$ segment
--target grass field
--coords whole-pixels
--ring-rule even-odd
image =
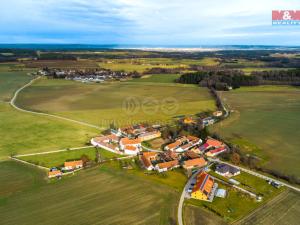
[[[1,64],[0,78],[0,133],[1,137],[0,146],[0,159],[5,158],[11,154],[18,154],[36,152],[51,150],[56,150],[60,148],[76,147],[83,146],[92,136],[97,135],[99,131],[79,125],[73,124],[69,122],[59,120],[43,116],[38,116],[17,111],[8,104],[1,101],[9,101],[15,90],[27,83],[31,78],[26,72],[14,71],[13,70],[20,66],[13,64]]]
[[[259,225],[294,225],[299,224],[300,202],[300,195],[291,191],[287,191],[282,193],[278,196],[269,202],[265,205],[259,208],[252,213],[244,219],[236,223],[235,225],[250,225],[254,224]]]
[[[224,225],[227,223],[226,222],[222,220],[223,219],[219,217],[213,213],[209,211],[202,208],[191,205],[185,205],[184,208],[184,224],[187,225]]]
[[[208,66],[217,66],[219,63],[217,58],[205,58],[197,60],[191,59],[182,59],[162,58],[140,58],[136,59],[125,59],[103,60],[99,65],[100,67],[117,71],[119,70],[123,70],[129,72],[136,71],[142,73],[146,71],[148,69],[150,69],[154,67],[167,68],[177,68],[179,67],[184,68],[188,68],[190,64],[191,65]]]
[[[253,154],[261,158],[261,163],[266,163],[265,166],[277,170],[281,171],[287,174],[299,176],[300,170],[299,164],[300,152],[297,150],[300,145],[300,129],[300,119],[299,115],[300,111],[300,88],[286,87],[260,86],[258,87],[247,87],[228,92],[222,92],[221,95],[225,102],[234,111],[229,118],[213,127],[212,131],[216,132],[231,142],[238,145],[242,149],[249,154]]]
[[[87,122],[104,127],[108,127],[112,123],[119,125],[125,125],[143,122],[164,123],[178,115],[191,114],[215,109],[215,103],[213,99],[206,88],[200,88],[193,85],[150,83],[117,82],[102,84],[84,84],[72,81],[60,80],[52,80],[42,79],[23,91],[17,100],[17,105],[25,108],[52,113]]]
[[[7,161],[5,162],[0,162],[0,205],[4,204],[7,198],[14,195],[27,190],[31,190],[45,183],[44,175],[45,175],[43,171],[12,161]]]
[[[1,223],[8,225],[24,225],[41,224],[45,225],[80,224],[101,224],[105,225],[116,224],[150,224],[176,224],[176,209],[179,194],[165,185],[149,181],[138,176],[134,176],[122,171],[117,172],[112,170],[108,171],[92,168],[94,169],[84,170],[72,176],[63,179],[40,185],[34,189],[26,190],[20,193],[12,195],[0,201],[0,217]],[[10,179],[6,179],[6,184],[14,185],[20,181],[10,176],[11,170],[6,171],[1,171],[1,175],[9,176]],[[14,170],[14,166],[10,169]]]
[[[154,74],[150,75],[146,75],[141,78],[136,78],[129,81],[130,82],[143,82],[160,83],[174,83],[176,79],[180,77],[180,74]]]
[[[53,167],[62,167],[65,161],[76,160],[80,159],[82,155],[86,155],[88,156],[90,160],[94,161],[96,157],[95,151],[96,152],[94,147],[89,148],[76,150],[71,150],[62,152],[46,154],[20,157],[19,158],[28,162],[50,168]],[[103,149],[99,149],[99,151],[101,155],[101,159],[103,160],[120,157],[122,156]]]
[[[65,148],[84,146],[91,138],[99,133],[98,130],[79,125],[73,124],[69,122],[43,116],[32,115],[30,114],[17,111],[7,104],[0,103],[0,133],[1,137],[0,148],[0,160],[12,154],[22,154],[54,150]]]
[[[17,88],[22,86],[26,83],[30,81],[32,78],[32,77],[27,75],[27,72],[22,72],[16,71],[18,72],[0,72],[0,101],[9,101],[12,97],[13,93]]]

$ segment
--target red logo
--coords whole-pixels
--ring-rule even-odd
[[[300,20],[300,10],[272,10],[272,19],[273,21],[280,20],[290,21],[291,20]]]

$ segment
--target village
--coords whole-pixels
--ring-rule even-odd
[[[179,136],[170,143],[161,146],[161,149],[152,149],[146,146],[146,142],[161,138],[163,126],[155,125],[139,124],[116,129],[111,129],[109,134],[93,137],[90,141],[91,145],[98,149],[104,149],[110,152],[128,157],[137,158],[140,162],[141,167],[146,171],[155,171],[158,173],[164,173],[171,170],[182,168],[189,179],[185,189],[184,197],[188,199],[193,199],[210,202],[213,202],[215,197],[222,198],[227,198],[227,193],[226,186],[235,189],[248,195],[257,201],[262,201],[262,196],[247,189],[240,187],[241,183],[233,178],[241,173],[240,168],[221,162],[219,162],[217,156],[223,153],[230,151],[229,147],[223,142],[209,136],[204,140],[198,137],[190,135],[183,136]],[[66,161],[61,169],[51,168],[48,174],[48,178],[61,178],[62,175],[74,172],[83,168],[85,163],[81,160]],[[202,120],[202,126],[207,126],[216,120],[212,117],[207,117]],[[183,122],[188,124],[193,123],[191,117],[183,118]],[[276,188],[280,188],[280,184],[269,180],[269,184]],[[215,112],[214,117],[220,116],[221,112]]]
[[[49,78],[57,79],[61,79],[72,80],[84,83],[101,83],[105,81],[114,80],[121,80],[133,77],[137,77],[140,75],[136,72],[114,71],[107,69],[102,68],[92,69],[73,69],[43,68],[37,72],[37,75],[41,75],[45,76]]]

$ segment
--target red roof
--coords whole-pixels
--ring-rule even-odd
[[[215,147],[219,147],[223,145],[223,143],[215,139],[209,138],[208,138],[206,142],[209,146]]]

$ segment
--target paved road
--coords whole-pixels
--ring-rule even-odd
[[[30,110],[23,109],[19,107],[15,104],[15,102],[17,98],[19,93],[24,89],[29,86],[33,83],[40,78],[40,76],[36,78],[35,78],[28,83],[24,85],[24,86],[20,88],[15,92],[13,97],[10,102],[10,105],[16,109],[22,112],[31,113],[31,114],[47,116],[59,119],[64,120],[75,123],[85,126],[91,127],[100,130],[104,129],[103,128],[95,125],[80,121],[79,121],[64,117],[51,114],[44,113],[32,111]]]
[[[210,161],[213,161],[222,163],[227,164],[233,167],[235,167],[245,172],[255,176],[263,179],[269,181],[269,180],[277,182],[282,185],[294,190],[298,192],[300,192],[300,188],[295,187],[291,185],[276,179],[266,176],[254,171],[241,167],[237,166],[227,162],[222,161],[218,159],[215,159],[209,158]]]
[[[197,175],[201,170],[199,170],[193,174],[189,179],[186,184],[182,192],[179,203],[178,208],[177,215],[178,225],[183,225],[183,221],[182,217],[183,213],[183,205],[186,194],[189,187],[192,181]]]

